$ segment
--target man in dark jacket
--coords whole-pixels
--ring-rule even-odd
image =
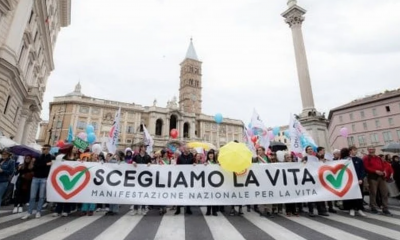
[[[375,154],[375,147],[371,146],[368,149],[369,154],[364,157],[363,161],[366,172],[369,185],[370,203],[371,213],[378,213],[378,207],[376,201],[377,190],[381,193],[383,209],[382,212],[387,215],[391,215],[388,209],[388,190],[385,181],[385,165],[383,161],[380,157]]]
[[[196,162],[194,162],[194,157],[193,155],[185,145],[182,150],[183,150],[182,154],[178,157],[177,161],[177,165],[192,165]],[[186,206],[186,214],[187,214],[191,215],[192,213],[190,206]],[[178,205],[176,210],[175,215],[179,215],[181,207],[179,206]]]
[[[47,144],[42,147],[42,155],[38,158],[32,160],[34,161],[33,166],[33,171],[34,175],[32,180],[30,196],[29,207],[27,215],[23,216],[22,219],[28,219],[32,214],[34,206],[35,206],[37,193],[39,192],[39,200],[37,206],[36,218],[41,218],[41,212],[45,197],[46,189],[46,184],[52,162],[54,160],[54,156],[50,154],[50,150],[51,146]]]
[[[142,143],[139,147],[139,153],[133,157],[132,162],[133,166],[137,168],[137,164],[145,164],[150,165],[151,163],[151,157],[147,154],[146,150],[147,146],[143,144]],[[138,214],[145,215],[147,214],[147,210],[145,205],[135,205],[133,211],[132,210],[132,215],[136,215]]]

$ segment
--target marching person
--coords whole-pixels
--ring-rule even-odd
[[[18,166],[17,172],[18,174],[18,178],[16,182],[16,189],[14,203],[14,208],[12,212],[13,213],[22,213],[23,211],[23,207],[29,200],[30,195],[30,191],[33,175],[33,157],[30,155],[26,155],[24,158],[24,162]]]
[[[23,220],[28,219],[32,214],[34,206],[35,206],[37,193],[39,192],[39,200],[36,207],[37,207],[36,218],[41,218],[41,212],[45,197],[46,189],[46,184],[47,180],[54,157],[50,154],[50,150],[51,146],[49,144],[45,144],[42,149],[42,153],[40,157],[36,159],[33,159],[33,171],[34,175],[32,181],[30,195],[29,207],[28,212],[25,216],[22,217]]]
[[[363,161],[366,172],[369,185],[370,203],[371,213],[378,213],[378,208],[376,200],[377,193],[378,189],[382,198],[382,202],[383,208],[382,212],[386,215],[392,215],[388,209],[388,190],[385,181],[385,164],[381,158],[375,154],[375,147],[371,146],[368,149],[368,155],[364,156]]]
[[[62,217],[66,217],[70,214],[72,205],[73,204],[65,202],[63,203],[57,203],[55,213],[53,213],[53,217],[57,217],[61,215]],[[71,146],[68,152],[64,157],[63,155],[62,161],[76,161],[78,158],[78,148],[74,147],[76,146]]]
[[[109,163],[116,164],[121,164],[121,162],[125,162],[124,159],[124,154],[122,151],[118,150],[117,150],[115,154],[109,162]],[[109,204],[109,211],[108,211],[104,214],[107,216],[113,216],[118,214],[119,212],[119,204]]]
[[[364,164],[362,159],[356,156],[357,154],[357,149],[355,146],[351,146],[349,149],[345,148],[344,147],[341,151],[341,159],[351,159],[353,163],[357,177],[361,193],[363,190],[363,180],[366,174],[365,173]],[[362,211],[363,207],[363,200],[364,199],[359,199],[344,200],[345,210],[346,208],[350,209],[350,216],[355,216],[355,210],[361,216],[365,217],[367,215]]]
[[[193,154],[190,152],[187,146],[183,146],[182,149],[183,150],[182,154],[178,157],[176,165],[195,165],[194,158]],[[186,214],[187,214],[191,215],[192,213],[190,206],[186,206]],[[180,206],[177,206],[176,210],[175,215],[179,215],[181,211],[180,212],[181,208]]]
[[[291,215],[297,216],[299,215],[296,209],[296,203],[286,203],[285,206],[286,214],[288,217],[293,216]],[[288,163],[293,162],[293,157],[292,159],[291,154],[287,153],[284,156],[284,162]]]
[[[215,151],[212,149],[210,149],[207,154],[205,163],[203,164],[207,165],[211,165],[218,164],[217,160],[215,158]],[[219,208],[219,206],[209,206],[211,205],[207,206],[206,216],[210,216],[212,214],[214,216],[218,216],[217,212]]]
[[[253,159],[253,163],[257,163],[261,164],[272,163],[271,158],[270,160],[266,154],[266,149],[263,147],[261,146],[257,148],[257,156]],[[271,204],[263,204],[258,206],[256,205],[254,206],[254,210],[257,212],[259,212],[260,216],[269,217],[273,218],[273,205]]]
[[[165,150],[161,150],[159,155],[157,155],[156,160],[156,164],[161,165],[170,165],[170,162],[168,158],[167,153]],[[167,211],[167,210],[166,206],[159,206],[159,213],[160,215],[164,215]]]
[[[8,148],[6,148],[2,150],[1,155],[2,157],[0,161],[0,207],[3,199],[3,196],[7,190],[9,182],[10,182],[12,176],[13,176],[15,169],[15,162],[11,157],[12,155]]]
[[[151,162],[151,157],[147,154],[146,150],[147,146],[143,144],[140,144],[139,147],[139,153],[136,155],[134,157],[132,161],[133,166],[137,168],[137,164],[145,164],[149,166],[150,166]],[[147,210],[145,205],[135,205],[133,210],[132,215],[136,215],[138,214],[145,215],[147,214]]]

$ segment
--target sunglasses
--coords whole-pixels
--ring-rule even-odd
[[[49,150],[49,148],[42,148],[43,152],[45,150]]]

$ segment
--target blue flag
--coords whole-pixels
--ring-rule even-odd
[[[70,124],[68,132],[68,136],[67,140],[70,144],[73,140],[73,132],[72,127]]]

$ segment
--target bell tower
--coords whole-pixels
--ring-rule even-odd
[[[202,71],[201,66],[202,62],[198,60],[198,58],[194,48],[192,39],[191,38],[189,47],[187,51],[186,56],[182,63],[180,64],[181,68],[180,77],[179,100],[180,107],[182,108],[184,112],[200,114],[202,110],[202,97],[201,93],[202,85]]]

